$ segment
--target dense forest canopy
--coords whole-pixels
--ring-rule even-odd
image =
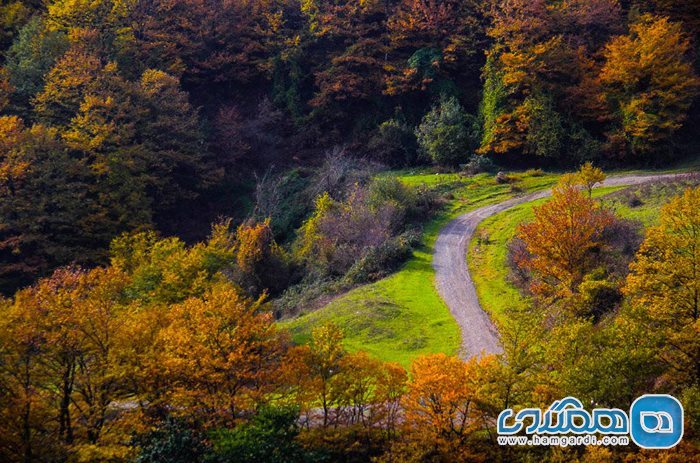
[[[346,145],[348,154],[396,167],[431,162],[452,167],[466,162],[470,152],[508,162],[572,165],[585,161],[660,165],[697,147],[689,127],[698,116],[695,42],[699,34],[695,2],[594,0],[576,1],[371,0],[367,1],[262,0],[119,0],[3,1],[2,67],[0,91],[2,140],[1,286],[7,293],[58,266],[72,262],[91,264],[105,261],[107,243],[121,232],[153,228],[191,238],[203,239],[207,224],[221,214],[243,218],[252,176],[273,167],[318,165],[326,148]]]
[[[572,392],[591,403],[616,405],[650,389],[681,394],[694,430],[668,461],[689,461],[698,455],[696,435],[700,418],[700,350],[698,346],[698,187],[679,194],[662,210],[660,222],[643,233],[638,225],[620,218],[591,192],[606,177],[598,167],[663,167],[698,152],[700,1],[675,0],[1,0],[0,5],[0,299],[0,460],[29,462],[430,461],[563,461],[560,453],[502,451],[493,442],[495,415],[506,406],[542,405]],[[422,242],[422,228],[451,198],[441,185],[410,185],[382,172],[388,168],[432,166],[435,172],[461,172],[465,176],[514,167],[580,169],[557,184],[552,201],[535,209],[533,221],[521,225],[508,250],[513,280],[533,308],[503,329],[504,354],[469,360],[441,354],[415,359],[410,370],[343,348],[343,331],[333,324],[316,327],[301,346],[275,320],[397,270]],[[645,461],[647,454],[594,448],[574,455],[580,462]],[[532,169],[522,174],[498,173],[490,186],[518,195],[520,179],[544,177],[544,171]]]

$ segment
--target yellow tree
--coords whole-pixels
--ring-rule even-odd
[[[418,358],[412,363],[410,379],[402,403],[405,415],[403,422],[402,437],[393,450],[399,461],[421,461],[427,456],[438,457],[435,461],[472,461],[477,451],[474,446],[470,445],[478,432],[485,429],[490,422],[480,404],[490,401],[491,388],[494,379],[488,373],[494,369],[496,359],[492,355],[464,362],[456,357],[443,354],[435,354]]]
[[[569,184],[561,184],[553,189],[552,200],[534,209],[534,220],[519,227],[516,235],[525,243],[527,255],[517,256],[518,265],[531,271],[534,277],[531,289],[535,295],[547,298],[568,297],[575,293],[584,276],[594,268],[593,251],[605,246],[603,231],[614,222],[614,215],[602,207],[600,203],[586,196],[577,188]]]
[[[123,368],[120,358],[129,347],[129,333],[123,330],[123,321],[126,313],[123,294],[127,280],[124,274],[115,269],[97,269],[87,272],[72,268],[57,270],[50,278],[42,280],[34,286],[21,291],[13,299],[8,318],[11,322],[4,327],[10,331],[2,336],[5,359],[14,359],[14,366],[21,365],[25,371],[22,376],[3,374],[3,379],[15,384],[13,389],[19,391],[18,399],[23,402],[22,425],[22,439],[26,454],[33,443],[35,434],[49,436],[47,447],[68,448],[79,453],[88,452],[92,455],[127,455],[128,450],[115,417],[107,416],[111,407],[130,396],[131,392],[125,379],[130,373]],[[54,417],[56,425],[35,420],[42,410]],[[6,334],[15,335],[17,339],[5,338]]]
[[[631,266],[624,291],[629,296],[633,312],[641,322],[654,327],[649,337],[658,342],[658,356],[668,365],[673,376],[687,383],[696,384],[700,381],[700,208],[700,187],[696,187],[675,198],[662,208],[659,225],[649,229],[635,260]]]
[[[587,162],[583,164],[578,172],[579,182],[586,188],[590,199],[592,196],[592,190],[595,185],[602,183],[606,179],[606,175],[602,169],[593,166],[591,162]]]
[[[189,413],[195,411],[207,423],[213,425],[232,425],[242,417],[242,413],[254,409],[257,404],[266,400],[284,352],[285,338],[276,330],[271,314],[262,308],[262,300],[249,299],[229,283],[221,282],[213,285],[203,298],[191,298],[171,308],[172,323],[160,332],[158,340],[162,354],[159,367],[171,378],[169,404],[177,409]]]
[[[691,49],[690,41],[679,23],[674,23],[663,17],[644,15],[632,26],[628,35],[615,37],[604,50],[605,63],[600,73],[600,80],[603,86],[603,96],[617,116],[622,137],[628,140],[633,151],[645,153],[651,151],[681,128],[698,89],[698,79],[694,72],[692,62],[688,56]]]

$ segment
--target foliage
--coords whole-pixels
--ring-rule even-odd
[[[46,275],[58,266],[75,262],[87,264],[104,261],[106,248],[112,235],[117,231],[109,221],[104,207],[96,200],[90,187],[91,173],[81,162],[70,156],[55,130],[41,125],[26,127],[22,120],[13,116],[0,117],[0,144],[2,148],[0,156],[0,205],[0,252],[2,256],[0,267],[0,289],[6,293],[31,282],[38,276]]]
[[[14,104],[18,106],[18,110],[26,117],[30,111],[30,100],[43,89],[45,75],[69,47],[65,32],[49,30],[43,20],[38,17],[33,17],[20,31],[15,41],[7,52],[5,68],[9,72],[10,82],[14,88],[13,95]]]
[[[254,418],[250,422],[231,429],[222,429],[213,433],[212,451],[205,461],[226,463],[231,461],[250,462],[273,461],[283,463],[292,463],[310,461],[305,451],[296,439],[300,431],[297,422],[299,414],[297,409],[293,407],[274,408],[266,407],[258,411]]]
[[[405,124],[395,119],[391,119],[380,124],[368,145],[368,150],[372,158],[393,167],[412,165],[416,162],[417,146],[415,135],[411,129]]]
[[[605,245],[603,238],[604,229],[612,225],[614,218],[612,213],[602,208],[596,201],[586,197],[576,188],[569,185],[560,185],[553,190],[552,200],[534,209],[534,221],[519,227],[517,236],[525,242],[527,254],[516,258],[517,263],[533,272],[537,276],[530,287],[533,293],[545,297],[567,297],[576,292],[583,279],[584,275],[593,270],[596,264],[595,254]]]
[[[416,130],[416,135],[422,154],[436,164],[442,166],[455,166],[468,157],[469,151],[475,147],[476,139],[474,133],[472,117],[466,114],[456,98],[450,98],[443,101],[424,116],[423,120]]]
[[[610,42],[604,52],[606,61],[601,71],[600,80],[605,89],[603,96],[616,112],[620,131],[633,152],[646,153],[657,150],[658,144],[666,140],[680,129],[687,116],[688,110],[697,92],[698,80],[687,57],[690,44],[680,25],[670,22],[667,18],[644,15],[639,21],[631,26],[629,35],[618,37]]]
[[[698,369],[700,351],[697,341],[698,320],[700,313],[699,300],[700,283],[695,272],[698,265],[698,223],[700,219],[696,205],[700,194],[700,188],[690,188],[662,208],[659,225],[648,229],[643,243],[633,264],[624,289],[630,300],[633,318],[639,323],[652,324],[657,327],[650,338],[658,350],[658,357],[664,362],[672,365],[675,372],[674,381],[680,384],[697,385],[700,380]]]
[[[137,438],[135,443],[139,448],[139,454],[135,461],[139,463],[192,463],[201,462],[207,449],[200,435],[187,423],[169,417],[165,422],[151,432]]]

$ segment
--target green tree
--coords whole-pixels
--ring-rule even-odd
[[[477,141],[474,132],[474,122],[473,117],[467,114],[455,97],[443,101],[424,116],[423,120],[416,130],[416,136],[422,153],[429,159],[437,165],[454,167],[468,158],[471,150],[475,148]]]
[[[296,439],[301,430],[297,423],[299,415],[298,409],[291,407],[274,408],[270,407],[262,407],[249,423],[242,424],[235,428],[218,430],[213,433],[213,442],[211,451],[206,461],[213,463],[227,463],[233,461],[244,463],[254,463],[266,461],[284,463],[300,463],[309,460],[304,449]]]
[[[17,37],[7,53],[5,67],[9,74],[9,80],[13,88],[12,102],[19,112],[24,116],[29,115],[31,99],[43,89],[44,77],[63,54],[67,51],[69,44],[65,33],[61,31],[53,31],[47,28],[44,20],[37,16],[31,19],[19,32]]]

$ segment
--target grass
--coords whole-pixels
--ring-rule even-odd
[[[532,170],[513,174],[515,184],[497,184],[494,175],[483,174],[468,178],[455,174],[437,174],[428,169],[413,169],[387,172],[380,175],[395,176],[408,185],[430,187],[447,194],[450,199],[445,208],[424,227],[423,246],[414,251],[413,257],[396,273],[377,282],[359,287],[337,298],[320,309],[280,323],[290,330],[296,343],[307,342],[314,327],[329,322],[335,323],[345,331],[345,347],[352,351],[364,350],[385,361],[394,361],[406,366],[419,355],[439,352],[454,354],[460,345],[459,329],[434,286],[434,272],[431,264],[434,244],[440,229],[452,219],[470,210],[504,200],[517,194],[546,189],[555,183],[560,174]],[[517,224],[530,218],[534,204],[530,203],[504,212],[485,221],[481,228],[489,234],[490,242],[487,248],[473,254],[474,258],[470,263],[480,301],[497,323],[507,307],[526,303],[514,287],[507,282],[506,243],[512,237]],[[638,219],[647,225],[652,224],[663,200],[652,195],[644,200],[644,207],[631,208],[627,197],[609,199],[622,216]],[[597,189],[596,196],[610,193],[615,189]],[[680,172],[690,167],[682,166],[668,171]],[[625,171],[614,174],[630,173],[634,171]]]
[[[481,305],[490,315],[497,325],[504,323],[506,310],[510,308],[519,309],[527,306],[528,302],[508,280],[507,245],[515,234],[517,226],[532,219],[534,207],[548,200],[544,199],[515,207],[490,217],[480,224],[470,245],[470,252],[469,266]],[[594,195],[599,197],[621,217],[638,221],[645,227],[654,226],[658,221],[660,208],[672,197],[680,193],[684,187],[698,183],[696,180],[685,182],[664,182],[632,187],[599,188],[594,191]],[[640,200],[632,202],[632,197]]]
[[[449,193],[451,198],[444,210],[424,227],[423,246],[414,251],[413,257],[396,273],[377,282],[357,288],[336,299],[320,309],[281,324],[292,332],[295,342],[307,342],[312,328],[331,321],[342,328],[345,334],[345,346],[350,350],[364,350],[385,361],[394,361],[406,366],[419,355],[439,352],[451,354],[456,353],[460,344],[459,328],[435,289],[432,262],[433,247],[440,229],[453,218],[472,209],[501,201],[515,194],[510,184],[498,184],[493,175],[483,174],[472,177],[462,177],[457,174],[436,174],[422,170],[385,173],[397,177],[407,184],[416,186],[423,185]],[[558,176],[534,171],[515,174],[517,190],[533,191],[550,187]]]

